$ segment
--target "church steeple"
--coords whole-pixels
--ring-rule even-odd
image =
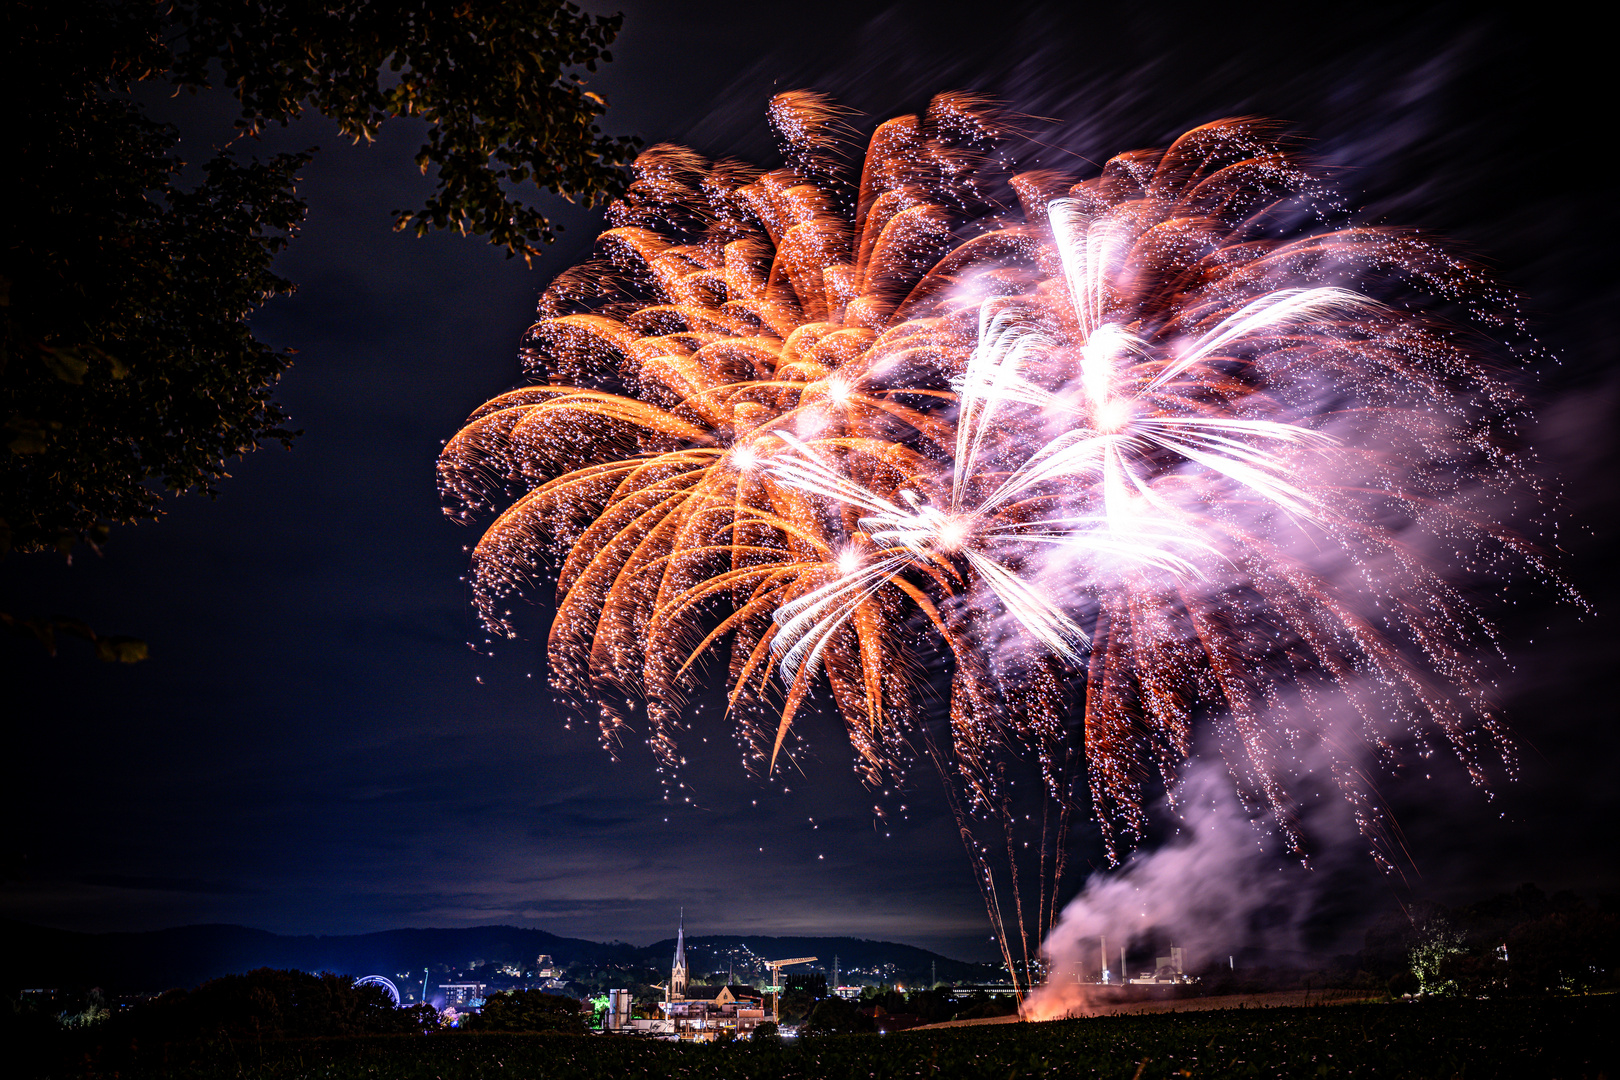
[[[671,1000],[684,1000],[688,976],[687,964],[684,951],[684,909],[682,909],[674,955],[669,989]]]

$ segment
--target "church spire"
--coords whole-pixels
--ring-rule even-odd
[[[682,908],[678,929],[669,990],[672,1001],[684,999],[687,984],[687,964],[684,951],[684,908]]]

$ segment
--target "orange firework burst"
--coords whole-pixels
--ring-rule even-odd
[[[1013,970],[995,879],[971,823],[1000,820],[1013,853],[1006,757],[1037,760],[1050,811],[1042,828],[1036,934],[1050,926],[1080,771],[1112,856],[1141,835],[1146,772],[1156,766],[1170,792],[1202,719],[1212,724],[1240,790],[1300,847],[1288,786],[1293,754],[1320,752],[1377,848],[1383,825],[1366,774],[1366,754],[1438,732],[1482,784],[1484,749],[1509,759],[1472,647],[1487,629],[1443,567],[1489,572],[1536,556],[1496,525],[1505,499],[1533,493],[1512,439],[1519,401],[1484,358],[1511,324],[1509,301],[1473,268],[1409,233],[1327,224],[1332,200],[1268,124],[1230,119],[1192,130],[1167,149],[1120,154],[1090,180],[1015,169],[1002,149],[1010,131],[982,101],[952,94],[875,129],[857,175],[844,154],[855,134],[832,102],[803,91],[774,98],[769,112],[788,164],[770,172],[664,145],[647,151],[592,260],[556,277],[522,346],[530,384],[480,408],[443,451],[438,474],[453,517],[500,511],[473,553],[475,599],[487,627],[513,633],[506,604],[558,566],[557,612],[549,644],[553,685],[598,710],[604,743],[616,747],[639,705],[661,765],[676,767],[681,710],[710,667],[724,663],[731,710],[753,765],[771,771],[806,701],[824,687],[845,723],[863,779],[877,786],[917,741],[941,772]],[[946,658],[950,736],[932,734],[921,655]],[[1013,859],[1009,871],[1020,933],[1026,928]]]

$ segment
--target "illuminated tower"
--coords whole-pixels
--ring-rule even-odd
[[[686,959],[684,953],[684,909],[678,928],[669,989],[670,1000],[684,1000],[688,973]]]

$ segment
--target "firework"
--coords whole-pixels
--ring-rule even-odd
[[[440,457],[440,484],[455,519],[499,511],[472,555],[475,602],[492,631],[515,632],[505,605],[556,572],[557,613],[548,642],[554,686],[597,713],[604,744],[617,747],[639,708],[661,769],[675,769],[685,701],[721,665],[746,764],[774,769],[807,699],[824,691],[844,720],[864,780],[878,786],[916,744],[939,766],[1006,949],[996,883],[970,822],[1002,819],[1013,849],[1004,757],[1028,755],[1054,810],[1043,825],[1037,934],[1050,925],[1078,776],[1114,858],[1143,833],[1144,783],[1155,768],[1172,794],[1200,723],[1210,724],[1242,795],[1301,847],[1289,793],[1291,753],[1320,748],[1378,852],[1384,824],[1366,774],[1367,754],[1440,737],[1483,785],[1487,753],[1511,760],[1474,647],[1489,632],[1454,579],[1540,562],[1496,523],[1509,500],[1535,497],[1512,435],[1521,404],[1496,370],[1515,327],[1508,299],[1472,267],[1412,234],[1342,224],[1330,194],[1266,123],[1231,119],[1192,130],[1167,149],[1120,154],[1088,181],[1009,165],[1016,134],[979,100],[952,94],[876,128],[857,173],[844,162],[854,133],[832,102],[802,92],[774,98],[769,110],[787,165],[769,172],[663,145],[646,152],[591,261],[557,276],[522,346],[530,384],[478,409]],[[949,658],[948,739],[934,737],[920,655]]]

